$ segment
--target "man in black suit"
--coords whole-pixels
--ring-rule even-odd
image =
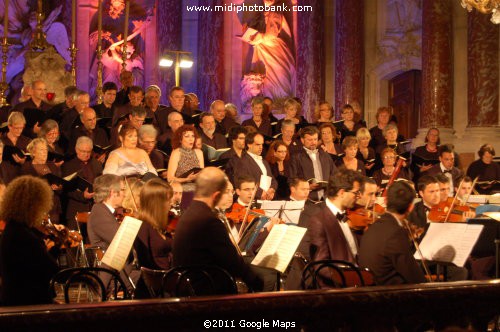
[[[226,228],[214,212],[214,210],[227,188],[227,178],[221,170],[213,167],[207,167],[198,174],[196,181],[196,189],[194,199],[190,206],[183,214],[176,230],[173,245],[173,266],[216,265],[228,271],[232,276],[242,278],[245,283],[255,291],[262,290],[262,280],[255,275],[240,255],[230,239]]]
[[[238,161],[235,169],[234,176],[235,179],[242,175],[248,175],[252,176],[257,184],[261,184],[261,176],[267,176],[271,178],[271,187],[266,191],[259,187],[254,198],[265,200],[272,200],[274,196],[277,186],[277,182],[272,173],[269,163],[261,156],[263,149],[264,139],[263,135],[257,132],[255,132],[247,135],[245,139],[247,150]]]
[[[213,114],[204,112],[199,116],[200,122],[199,127],[200,125],[200,135],[202,139],[202,143],[210,146],[216,149],[220,149],[227,148],[227,140],[225,136],[221,134],[216,131],[216,123]]]
[[[232,127],[240,125],[235,121],[231,117],[226,115],[225,103],[221,100],[214,100],[210,106],[210,113],[214,116],[216,127],[215,131],[222,135],[226,135]]]
[[[308,232],[311,240],[310,251],[311,260],[316,261],[326,259],[336,259],[348,261],[355,264],[357,260],[358,243],[347,223],[346,214],[346,209],[353,207],[354,204],[360,193],[360,185],[362,181],[362,176],[356,171],[346,169],[337,171],[334,176],[330,177],[326,191],[326,200],[318,205],[320,211],[309,219]]]
[[[91,184],[93,183],[95,178],[101,175],[103,168],[102,164],[92,157],[93,142],[89,137],[81,136],[76,141],[75,149],[76,153],[76,157],[67,162],[62,165],[62,176],[67,176],[77,171],[79,176]],[[70,229],[76,229],[76,224],[75,217],[78,212],[90,212],[92,205],[92,199],[94,195],[92,188],[88,188],[84,191],[76,190],[67,193],[68,202],[67,200],[66,216],[67,224]]]
[[[229,131],[228,137],[232,145],[230,149],[219,156],[219,160],[229,159],[225,166],[224,170],[232,184],[234,182],[234,171],[239,159],[240,159],[244,152],[245,146],[245,140],[247,133],[246,128],[239,125],[238,126],[232,127]]]
[[[299,152],[293,154],[289,166],[289,177],[292,178],[296,177],[305,179],[309,181],[309,179],[316,179],[310,182],[310,187],[311,191],[309,195],[310,199],[317,201],[324,198],[324,187],[317,183],[317,181],[327,181],[335,173],[336,168],[331,157],[326,152],[321,149],[317,149],[319,130],[314,126],[309,126],[301,129],[301,141],[303,145],[303,149]]]
[[[408,183],[399,181],[394,183],[388,190],[387,199],[387,213],[383,214],[379,220],[370,226],[363,236],[363,240],[359,252],[359,262],[361,266],[369,268],[373,273],[376,284],[381,285],[410,284],[425,282],[425,278],[423,273],[413,256],[413,252],[408,239],[408,231],[409,225],[405,225],[407,216],[413,208],[413,201],[415,196],[415,192]]]
[[[422,200],[414,205],[415,206],[408,216],[408,220],[415,225],[421,230],[421,234],[420,239],[423,238],[429,226],[430,221],[428,217],[431,209],[439,204],[441,200],[441,189],[439,181],[435,176],[425,175],[420,178],[417,186],[418,192]],[[467,280],[468,273],[465,268],[453,266],[447,267],[449,281]],[[431,264],[430,266],[432,271],[435,271],[436,264]]]
[[[125,183],[122,177],[112,174],[105,174],[96,178],[93,185],[94,193],[94,206],[92,207],[87,226],[88,234],[91,244],[106,250],[109,246],[119,228],[119,224],[115,216],[116,210],[121,207],[125,194],[126,188]],[[127,288],[131,291],[133,287],[129,282],[128,274],[134,283],[138,280],[139,273],[131,274],[133,267],[132,263],[128,263],[124,268],[125,273],[121,273],[122,279],[128,284]],[[101,277],[105,285],[109,285],[110,277],[106,275]]]
[[[130,71],[125,70],[120,73],[120,77],[121,89],[116,95],[115,106],[119,106],[127,104],[130,101],[128,96],[130,87],[133,85],[134,80],[133,73]]]
[[[452,197],[454,196],[454,188],[458,186],[458,180],[464,173],[458,168],[454,166],[455,159],[455,155],[454,151],[453,146],[448,144],[444,144],[439,147],[438,151],[440,163],[433,166],[427,171],[422,174],[425,175],[435,175],[440,173],[444,173],[448,178],[450,182],[450,191],[449,196]]]
[[[97,104],[92,107],[96,112],[97,116],[100,118],[108,118],[112,119],[113,115],[115,112],[116,106],[114,105],[117,95],[117,85],[113,82],[105,82],[102,87],[103,97],[103,101],[101,104]],[[107,125],[111,126],[111,119]]]
[[[171,140],[174,132],[179,128],[184,125],[184,120],[182,116],[179,112],[175,111],[171,111],[166,118],[167,118],[167,123],[163,129],[160,123],[160,133],[161,133],[158,137],[158,148],[163,151],[169,155],[172,153],[172,149]]]
[[[144,92],[142,88],[138,86],[133,86],[129,88],[129,92],[128,97],[130,102],[117,108],[113,115],[112,122],[112,126],[114,127],[118,126],[120,121],[125,117],[131,113],[134,108],[139,107],[143,107]],[[154,113],[149,109],[146,110],[146,117],[151,119],[154,117]]]
[[[61,134],[61,138],[65,139],[67,144],[70,140],[73,129],[81,125],[81,122],[79,117],[83,110],[89,107],[90,103],[90,96],[87,92],[79,90],[75,94],[75,98],[74,107],[68,110],[64,113],[62,115],[61,121],[59,126]]]
[[[77,141],[79,137],[85,136],[89,137],[92,141],[92,143],[100,146],[105,147],[109,145],[109,140],[105,131],[101,128],[97,127],[97,122],[96,113],[93,108],[87,107],[82,112],[80,115],[80,122],[83,124],[79,126],[72,131],[71,136],[70,143],[66,154],[72,155],[75,151],[75,146]],[[104,153],[99,159],[100,163],[104,163],[105,156]]]
[[[69,86],[64,89],[65,101],[61,102],[62,103],[57,104],[53,107],[47,112],[47,117],[54,120],[59,123],[60,123],[63,114],[69,110],[74,107],[75,94],[78,90],[76,86]]]

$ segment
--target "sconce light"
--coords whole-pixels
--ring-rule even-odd
[[[166,55],[161,57],[159,63],[159,67],[170,67],[175,66],[175,76],[176,86],[180,86],[180,68],[191,68],[194,63],[191,56],[191,52],[182,51],[169,50],[165,51]],[[171,55],[175,55],[175,60],[173,59]]]

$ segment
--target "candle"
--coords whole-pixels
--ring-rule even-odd
[[[72,43],[76,43],[76,0],[72,0],[72,31],[71,29],[72,40],[71,38]]]
[[[102,0],[98,0],[98,49],[100,50],[102,46]]]
[[[8,36],[8,14],[9,0],[5,0],[4,5],[4,37],[7,38]]]
[[[124,45],[124,50],[126,47],[128,35],[129,16],[129,14],[130,0],[126,0],[125,14],[124,33],[123,37]]]

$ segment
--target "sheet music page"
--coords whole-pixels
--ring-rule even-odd
[[[425,259],[429,260],[445,262],[450,262],[458,266],[463,267],[473,248],[477,241],[484,225],[471,225],[463,223],[431,223],[429,228],[424,238],[420,244],[420,249]],[[414,255],[415,259],[422,259],[417,251]]]
[[[278,217],[280,208],[284,207],[283,208],[282,218],[285,223],[298,225],[300,215],[303,210],[306,201],[262,201],[261,205],[261,209],[265,211],[266,216],[271,217]]]
[[[305,228],[291,225],[291,226],[281,224],[279,225],[275,225],[266,239],[262,247],[254,259],[251,264],[263,267],[271,268],[283,273],[285,272],[307,229]]]
[[[484,212],[483,214],[497,221],[500,221],[500,212]]]
[[[129,216],[126,216],[122,222],[103,258],[102,262],[116,270],[121,271],[125,264],[130,252],[141,225],[143,221]]]

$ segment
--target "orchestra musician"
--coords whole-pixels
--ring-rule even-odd
[[[52,303],[55,294],[49,293],[49,283],[51,279],[59,269],[56,260],[58,248],[54,246],[48,252],[42,233],[38,230],[52,205],[52,190],[46,181],[32,176],[23,176],[15,179],[9,185],[0,204],[0,219],[6,222],[0,245],[0,274],[2,281],[2,305],[23,305],[46,304]],[[58,230],[62,229],[63,225],[55,225]]]
[[[311,217],[309,221],[308,232],[311,240],[310,249],[310,254],[312,261],[317,261],[327,259],[334,259],[347,261],[356,264],[359,245],[346,221],[346,209],[352,208],[360,193],[360,185],[362,182],[362,175],[355,171],[346,169],[340,169],[333,176],[329,178],[326,193],[327,199],[319,204],[319,212]],[[328,286],[330,282],[326,279],[320,282],[323,287]]]
[[[115,215],[115,211],[120,208],[125,197],[125,193],[127,189],[125,182],[121,176],[110,174],[105,174],[96,178],[93,185],[94,193],[94,203],[88,221],[87,229],[91,245],[99,247],[106,251],[119,228],[119,224]],[[124,270],[128,273],[132,272],[133,267],[130,261],[125,265]],[[102,278],[105,285],[109,285],[110,276],[104,275]],[[128,283],[128,279],[123,272],[123,276],[128,288],[133,289],[132,285]],[[139,277],[132,274],[130,276],[133,281]]]
[[[142,223],[140,228],[134,245],[137,255],[139,265],[150,269],[163,270],[169,270],[172,266],[172,255],[173,233],[175,230],[169,228],[169,214],[173,192],[172,187],[166,182],[159,179],[151,179],[144,184],[137,199],[140,206],[137,217]],[[140,298],[148,297],[148,293],[143,284],[142,279],[139,279],[135,295]]]
[[[388,189],[387,200],[387,213],[383,214],[377,222],[370,226],[363,236],[359,252],[359,262],[361,266],[369,268],[373,273],[375,281],[377,285],[388,285],[422,283],[426,281],[422,270],[414,259],[412,250],[410,246],[408,232],[405,228],[406,218],[413,208],[413,201],[415,197],[415,192],[411,186],[405,182],[396,182]]]
[[[430,223],[429,215],[433,207],[435,207],[439,205],[441,198],[441,192],[439,182],[434,176],[424,175],[419,180],[417,187],[419,195],[422,200],[415,204],[414,208],[407,217],[412,225],[416,225],[411,228],[417,230],[417,236],[419,240],[422,238]],[[461,267],[449,266],[448,268],[448,280],[451,281],[466,280],[468,275],[467,269]],[[436,265],[430,265],[431,270],[435,270]]]
[[[234,277],[240,277],[253,291],[260,291],[263,286],[263,282],[250,268],[239,254],[230,239],[227,230],[212,210],[218,205],[227,188],[227,176],[220,170],[213,167],[206,167],[196,177],[196,187],[194,200],[189,207],[183,214],[176,229],[173,245],[173,266],[210,265],[216,265],[226,270]]]

